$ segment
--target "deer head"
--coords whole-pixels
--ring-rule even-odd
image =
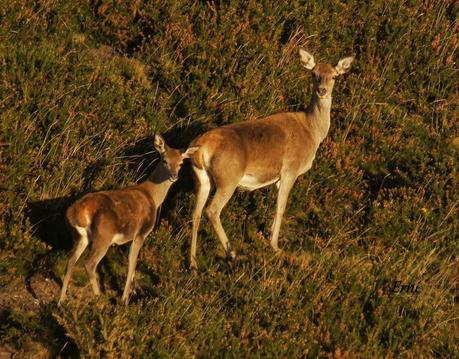
[[[198,146],[191,147],[184,151],[170,147],[166,144],[163,138],[157,133],[154,138],[154,145],[156,149],[159,153],[161,157],[161,165],[166,172],[170,181],[173,182],[177,181],[179,171],[183,163],[183,160],[193,155],[199,148]]]
[[[333,88],[336,77],[349,71],[354,58],[353,56],[341,59],[335,67],[329,64],[320,63],[316,63],[313,56],[302,48],[299,51],[300,58],[302,63],[305,68],[312,71],[313,79],[313,89],[314,95],[321,99],[331,98]]]

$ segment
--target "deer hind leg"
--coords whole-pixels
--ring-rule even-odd
[[[74,247],[73,252],[68,262],[67,267],[66,273],[64,277],[63,284],[60,297],[58,304],[60,305],[63,300],[65,300],[67,288],[75,265],[81,255],[87,247],[89,243],[88,238],[87,231],[85,228],[76,226],[75,229],[78,234],[79,235],[75,234],[75,237],[77,237],[77,241]]]
[[[281,252],[278,246],[278,240],[282,218],[285,211],[286,206],[289,194],[292,187],[296,179],[297,178],[285,177],[281,177],[279,185],[278,197],[277,201],[276,212],[273,223],[272,228],[271,240],[270,240],[272,248],[277,252]]]
[[[197,190],[196,203],[193,213],[192,220],[192,240],[190,252],[190,269],[197,270],[197,262],[196,258],[197,242],[198,232],[202,211],[205,205],[209,195],[211,188],[211,182],[209,177],[207,173],[204,169],[199,169],[194,167],[195,178]]]
[[[139,252],[145,240],[146,236],[137,236],[131,245],[129,253],[129,259],[128,272],[125,287],[123,292],[122,299],[123,304],[128,305],[129,301],[129,297],[131,285],[134,278],[135,270],[137,262]]]
[[[227,259],[233,259],[236,257],[235,252],[231,250],[230,243],[221,223],[220,216],[222,210],[232,196],[237,186],[227,186],[225,187],[217,187],[216,191],[207,209],[207,214],[220,241],[226,253]]]
[[[98,237],[93,240],[92,247],[89,257],[85,265],[89,280],[91,284],[93,291],[96,296],[99,296],[101,293],[98,275],[96,271],[97,267],[99,263],[106,254],[110,246],[111,241],[101,241],[102,237]]]

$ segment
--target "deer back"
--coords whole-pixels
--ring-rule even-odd
[[[148,192],[143,189],[141,185],[118,190],[95,192],[86,195],[72,205],[67,211],[67,220],[70,225],[87,228],[91,234],[118,234],[130,239],[134,235],[147,233],[153,226],[155,221],[156,207],[149,197]]]
[[[234,166],[242,166],[244,173],[256,174],[261,181],[277,177],[284,166],[300,169],[313,159],[319,143],[308,123],[304,113],[298,113],[278,113],[266,117],[228,125],[213,129],[205,133],[194,141],[192,145],[199,145],[201,149],[194,159],[195,166],[199,168],[205,167],[212,170],[218,163],[222,163],[222,170],[231,172]]]

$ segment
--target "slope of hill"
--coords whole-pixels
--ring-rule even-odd
[[[132,2],[40,0],[4,2],[0,10],[0,354],[39,357],[248,357],[452,357],[459,352],[458,276],[459,230],[458,151],[454,141],[458,136],[458,1],[374,1],[366,5],[359,1],[186,1]],[[155,164],[151,134],[158,130],[175,146],[186,146],[195,136],[213,127],[279,111],[303,109],[310,99],[311,77],[301,66],[296,52],[301,45],[322,61],[333,62],[352,53],[357,57],[351,73],[338,80],[334,92],[331,129],[311,170],[296,183],[287,206],[280,243],[285,253],[276,257],[267,241],[277,195],[274,187],[234,196],[221,217],[239,257],[235,262],[226,263],[209,222],[203,220],[198,251],[200,271],[195,277],[187,268],[193,198],[190,171],[186,167],[164,206],[157,231],[149,237],[140,255],[135,292],[129,308],[117,304],[127,270],[127,248],[112,248],[100,268],[106,294],[94,300],[81,265],[70,287],[71,299],[60,308],[55,305],[71,244],[63,220],[63,211],[76,198],[90,191],[120,187],[142,180]]]

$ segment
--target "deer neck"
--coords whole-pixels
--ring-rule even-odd
[[[319,143],[323,141],[327,135],[330,127],[330,113],[332,100],[331,97],[321,99],[315,93],[311,99],[310,103],[307,108],[306,112],[308,116],[311,120],[312,127],[318,138]]]
[[[166,170],[160,163],[154,170],[147,180],[147,189],[151,198],[156,206],[157,207],[161,206],[164,201],[169,189],[173,183],[170,179],[170,176],[167,170]]]

